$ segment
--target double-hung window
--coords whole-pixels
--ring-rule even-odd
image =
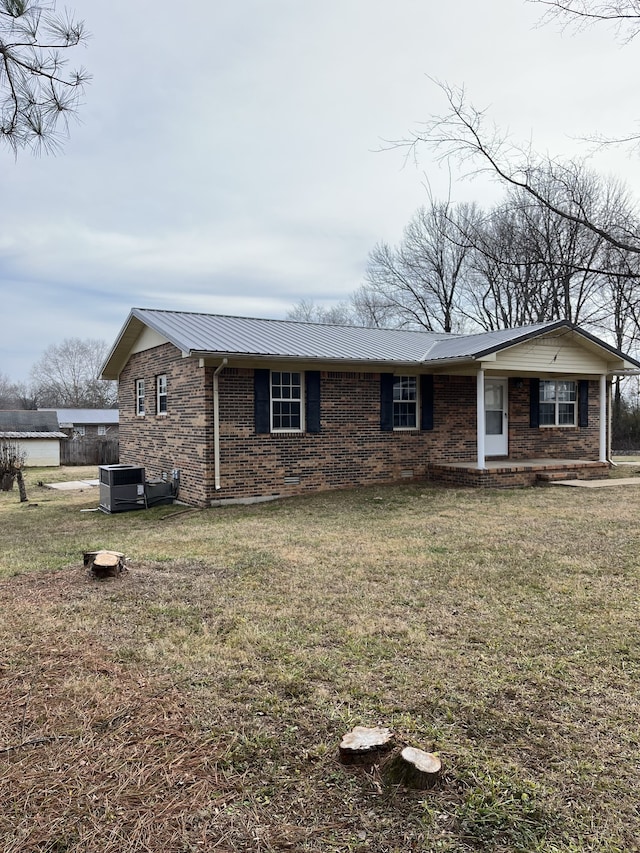
[[[167,414],[167,374],[163,374],[156,377],[156,411],[158,415],[163,415]]]
[[[266,368],[257,368],[254,372],[254,413],[256,434],[306,433],[311,435],[321,432],[321,372],[316,370],[302,371],[283,371]]]
[[[271,429],[275,432],[298,432],[304,430],[303,385],[303,376],[302,372],[271,371]]]
[[[539,426],[575,426],[577,422],[577,382],[568,380],[540,380],[539,397]]]
[[[140,416],[144,416],[145,412],[145,383],[144,379],[137,379],[135,383],[135,407],[136,415]]]
[[[417,376],[412,376],[395,375],[393,381],[393,429],[416,429],[418,425],[418,401]]]

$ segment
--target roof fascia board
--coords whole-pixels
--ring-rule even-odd
[[[573,325],[566,321],[562,320],[537,330],[520,335],[504,342],[475,353],[472,357],[477,360],[486,360],[486,356],[497,353],[538,337],[541,337],[549,333],[562,328],[572,329]]]
[[[566,321],[559,321],[541,330],[526,334],[480,353],[475,354],[474,358],[485,360],[487,354],[499,352],[516,346],[537,337],[543,337],[553,332],[563,328],[572,333],[587,340],[600,350],[614,355],[624,363],[636,368],[640,368],[640,362],[626,355],[616,348],[603,341],[577,325]]]
[[[143,329],[145,324],[134,313],[136,309],[132,309],[121,329],[117,339],[104,361],[100,371],[100,379],[117,379],[122,369],[126,363],[126,359],[130,352],[132,346],[128,346],[125,353],[121,352],[125,345],[125,341],[135,321],[138,327],[137,334]]]
[[[150,313],[150,309],[132,309],[132,315],[136,316],[139,321],[151,329],[171,343],[184,354],[191,354],[191,351],[185,350],[184,345],[185,341],[163,328],[159,323],[155,322],[153,316],[150,318],[146,315]],[[182,313],[180,312],[163,312],[166,313]]]
[[[572,331],[588,340],[594,345],[603,349],[609,353],[614,355],[624,363],[632,366],[631,369],[636,369],[640,368],[640,362],[624,353],[606,342],[601,340],[582,328],[573,325]]]
[[[229,362],[229,366],[233,366],[232,362],[245,364],[249,366],[254,363],[264,363],[264,362],[302,365],[319,368],[325,365],[330,369],[341,366],[348,370],[355,370],[375,372],[385,371],[392,367],[416,370],[426,367],[422,362],[414,360],[407,360],[403,361],[395,360],[381,361],[380,359],[368,361],[338,358],[314,357],[295,355],[291,356],[274,354],[248,354],[228,352],[190,351],[182,356],[201,360],[213,362],[208,366],[214,366],[220,359],[227,358]]]
[[[178,339],[168,335],[166,330],[153,321],[153,317],[149,318],[145,309],[132,308],[126,320],[115,343],[103,364],[100,373],[101,379],[117,379],[125,365],[134,342],[143,330],[145,326],[151,329],[173,344],[182,351],[184,346]]]

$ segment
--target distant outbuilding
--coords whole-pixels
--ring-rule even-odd
[[[101,438],[118,439],[119,413],[117,409],[69,408],[42,408],[38,411],[56,412],[60,429],[70,438]]]
[[[0,441],[7,441],[16,443],[20,451],[26,454],[25,465],[33,467],[58,467],[60,463],[60,440],[67,440],[67,436],[60,428],[56,411],[14,410],[0,410]]]

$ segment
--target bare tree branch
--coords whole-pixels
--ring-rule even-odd
[[[489,174],[507,184],[522,190],[554,214],[587,228],[613,246],[624,251],[640,254],[640,241],[636,232],[628,233],[618,225],[612,226],[605,205],[598,211],[598,220],[586,209],[579,192],[581,184],[576,179],[582,168],[581,164],[571,161],[564,163],[537,156],[530,150],[517,147],[506,134],[487,124],[486,112],[477,109],[467,101],[465,89],[434,81],[442,91],[448,103],[449,111],[423,124],[420,130],[413,132],[408,138],[391,143],[392,147],[404,148],[408,157],[417,158],[417,149],[423,144],[434,150],[441,161],[456,159],[462,164],[471,164],[468,174]]]
[[[606,22],[614,24],[622,41],[627,43],[634,39],[640,30],[640,2],[636,0],[625,0],[625,2],[607,2],[603,0],[528,0],[528,2],[545,7],[545,13],[542,22],[546,23],[558,21],[564,28],[571,26],[579,28],[599,23]]]

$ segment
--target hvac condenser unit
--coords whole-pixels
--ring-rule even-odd
[[[123,464],[109,465],[99,466],[100,508],[103,512],[112,513],[146,508],[145,489],[145,467]]]

